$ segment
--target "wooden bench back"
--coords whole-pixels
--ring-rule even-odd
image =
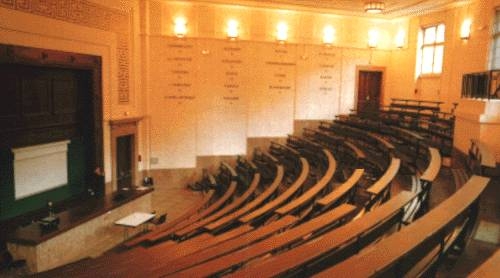
[[[318,277],[339,277],[348,273],[350,277],[403,277],[411,271],[412,277],[416,275],[433,276],[431,272],[423,275],[442,257],[444,250],[454,245],[446,242],[451,239],[462,239],[460,233],[453,235],[458,230],[467,233],[466,229],[472,229],[478,212],[477,206],[479,197],[489,182],[488,178],[473,175],[465,185],[451,196],[418,220],[396,233],[382,240],[367,252],[354,256],[343,262],[321,273]],[[418,263],[425,258],[427,263],[423,264]],[[418,271],[414,268],[415,264],[421,267]]]
[[[379,227],[387,232],[388,227],[387,223],[397,224],[401,219],[405,207],[416,195],[408,191],[400,193],[381,206],[365,215],[319,237],[313,241],[309,242],[250,265],[228,276],[231,277],[273,277],[285,274],[292,274],[298,277],[306,277],[311,269],[317,269],[322,260],[331,263],[339,262],[355,254],[369,243],[363,239],[372,236],[372,233],[380,234],[381,230],[376,228]],[[359,245],[362,243],[366,245]]]

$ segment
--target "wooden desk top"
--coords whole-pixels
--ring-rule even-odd
[[[489,179],[481,176],[472,176],[467,183],[451,196],[425,215],[400,231],[380,241],[366,252],[354,256],[321,273],[317,277],[340,277],[348,273],[350,277],[370,277],[376,274],[377,272],[387,268],[403,256],[415,248],[427,238],[439,231],[452,220],[466,209],[477,199],[489,182]]]
[[[430,182],[434,181],[438,174],[440,170],[441,166],[441,156],[439,152],[440,151],[435,148],[431,147],[428,147],[430,155],[429,164],[428,166],[419,179],[424,180]]]
[[[367,192],[372,193],[370,194],[377,195],[378,194],[386,188],[394,178],[398,172],[400,167],[400,159],[394,158],[392,158],[389,166],[385,172],[382,177],[381,177],[372,185],[367,189]]]
[[[180,223],[176,226],[174,228],[163,231],[160,233],[149,236],[147,239],[154,242],[163,238],[169,235],[174,232],[185,228],[203,218],[218,210],[222,206],[231,198],[232,198],[235,192],[237,187],[237,181],[232,181],[222,196],[220,197],[208,207],[200,211],[191,217]]]
[[[358,159],[366,159],[366,155],[364,151],[363,151],[355,145],[352,143],[348,141],[343,141],[343,144],[353,151]]]
[[[201,276],[210,276],[238,264],[252,259],[297,242],[303,240],[303,237],[322,230],[355,211],[356,207],[348,204],[344,204],[308,221],[300,225],[285,231],[275,236],[253,244],[245,249],[225,255],[216,259],[176,273],[172,273],[173,276],[190,277]]]
[[[175,232],[175,236],[181,237],[187,235],[195,230],[200,228],[220,218],[236,209],[246,201],[250,197],[253,195],[260,181],[260,174],[256,172],[253,178],[251,184],[247,188],[245,192],[236,198],[232,200],[232,202],[228,204],[216,212],[205,218],[181,230]]]
[[[321,179],[313,186],[308,190],[298,197],[277,209],[276,213],[282,216],[287,214],[306,203],[308,201],[315,197],[318,194],[329,184],[332,179],[336,169],[336,162],[333,156],[329,150],[323,149],[323,152],[327,158],[328,162],[328,166],[327,170]]]
[[[394,126],[390,126],[392,129],[407,135],[414,138],[415,139],[420,140],[418,141],[425,139],[421,135],[416,132],[403,128]]]
[[[293,267],[297,267],[313,260],[352,241],[366,231],[378,225],[398,212],[414,198],[415,194],[407,191],[403,191],[372,211],[369,212],[362,217],[352,221],[334,230],[327,233],[308,243],[298,246],[257,263],[247,266],[241,270],[231,274],[227,277],[272,277],[277,276]]]
[[[250,222],[264,214],[271,211],[291,197],[299,188],[303,186],[303,184],[306,180],[309,174],[310,169],[309,164],[305,158],[301,157],[300,158],[302,169],[300,174],[296,181],[289,186],[287,190],[271,201],[265,205],[254,211],[240,218],[239,221],[243,223],[247,223]]]
[[[175,272],[188,267],[204,262],[245,247],[274,234],[279,231],[295,223],[299,218],[289,215],[284,217],[267,225],[258,228],[235,238],[225,241],[220,244],[204,249],[190,255],[182,257],[176,260],[169,261],[165,261],[160,264],[152,265],[153,271],[151,277],[155,277],[163,274]]]
[[[124,199],[117,201],[112,200],[118,193],[107,195],[102,198],[90,198],[83,200],[80,204],[65,211],[56,214],[60,221],[58,226],[56,229],[45,232],[41,230],[39,223],[33,223],[27,226],[18,228],[11,234],[7,236],[7,242],[28,245],[37,245],[52,238],[57,236],[62,233],[94,218],[136,199],[153,191],[153,188],[145,190],[138,190],[122,191]]]
[[[281,183],[284,176],[284,167],[278,164],[275,178],[271,184],[265,189],[265,191],[260,194],[254,199],[238,210],[205,226],[204,228],[210,231],[213,231],[224,225],[229,222],[234,221],[239,217],[249,212],[260,204],[274,193],[277,189]]]
[[[364,169],[356,169],[353,173],[346,181],[336,188],[330,193],[322,198],[316,201],[317,204],[324,207],[330,205],[335,202],[353,188],[356,184],[361,178],[364,172]]]

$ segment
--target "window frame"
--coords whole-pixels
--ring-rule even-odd
[[[446,26],[444,22],[438,22],[432,24],[424,25],[420,27],[418,43],[417,48],[417,58],[416,62],[417,78],[424,77],[440,77],[443,71],[445,51],[446,33]],[[424,59],[424,53],[423,55],[424,48],[427,48],[431,46],[433,55],[432,54],[431,72],[423,73]],[[442,50],[441,65],[439,72],[435,72],[434,68],[435,62],[435,58],[436,48],[442,46],[443,52]],[[433,27],[436,28],[436,34],[433,43],[425,43],[425,34],[426,30]],[[443,39],[441,42],[437,42],[437,30],[440,25],[442,25],[444,29]]]
[[[489,70],[493,70],[500,69],[500,61],[498,64],[496,68],[495,66],[495,60],[499,59],[500,60],[500,45],[496,45],[500,43],[500,6],[495,6],[494,11],[492,28],[491,41],[490,47],[491,47],[488,66]],[[498,41],[496,40],[499,39]]]

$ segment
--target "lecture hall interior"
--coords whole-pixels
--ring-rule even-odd
[[[500,277],[500,0],[351,0],[232,0],[0,0],[0,277],[78,277]]]

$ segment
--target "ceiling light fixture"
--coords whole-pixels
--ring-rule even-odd
[[[380,13],[384,10],[385,6],[385,5],[383,2],[379,1],[368,1],[367,3],[366,1],[364,8],[366,13],[376,14]]]

